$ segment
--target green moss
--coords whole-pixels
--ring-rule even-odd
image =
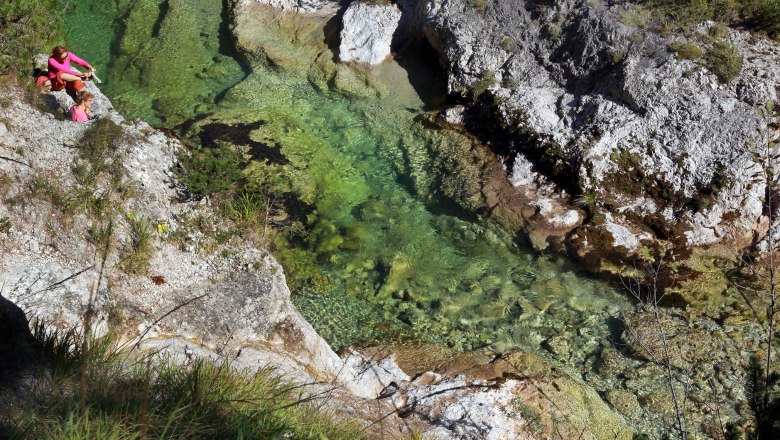
[[[500,47],[504,50],[508,52],[515,52],[517,49],[517,44],[515,40],[511,37],[509,36],[505,36],[501,38]]]

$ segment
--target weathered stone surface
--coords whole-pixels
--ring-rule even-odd
[[[342,62],[350,62],[363,63],[371,65],[381,63],[390,56],[391,42],[395,31],[401,17],[401,12],[395,4],[378,5],[370,4],[360,1],[354,1],[344,12],[340,37],[339,57]]]
[[[610,390],[606,392],[606,399],[618,412],[629,418],[635,418],[641,416],[642,410],[637,398],[633,393],[621,390]]]
[[[465,94],[478,89],[492,95],[489,106],[507,132],[518,156],[529,150],[554,168],[570,170],[561,176],[577,176],[577,182],[563,181],[569,177],[553,177],[556,184],[595,194],[597,209],[609,211],[627,230],[642,231],[649,223],[657,226],[652,238],[673,239],[684,238],[688,245],[707,245],[719,242],[748,244],[754,231],[762,235],[765,228],[760,201],[765,185],[750,182],[750,176],[758,169],[750,151],[753,145],[764,145],[771,133],[769,112],[760,113],[757,108],[778,99],[780,47],[771,41],[751,38],[746,32],[729,30],[723,40],[733,45],[743,60],[742,72],[730,83],[725,83],[703,65],[677,58],[668,47],[678,36],[665,37],[654,31],[624,24],[622,18],[630,4],[563,1],[541,7],[536,4],[514,0],[486,3],[481,11],[467,0],[423,2],[418,8],[427,12],[427,22],[424,33],[441,54],[441,59],[449,74],[449,91]],[[623,229],[613,232],[614,245],[636,250],[643,237],[630,238]],[[698,28],[699,34],[707,34],[710,23]],[[519,167],[512,180],[528,173]],[[658,232],[658,222],[665,223],[666,232]],[[485,106],[488,101],[477,101],[477,106]]]
[[[337,3],[329,0],[237,0],[235,3],[240,6],[256,3],[257,4],[264,4],[284,10],[289,10],[298,12],[302,12],[314,14],[323,13],[327,13],[337,7]]]

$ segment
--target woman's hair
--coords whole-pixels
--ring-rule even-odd
[[[89,92],[83,90],[79,92],[78,93],[75,101],[76,105],[82,104],[84,102],[92,98],[94,98],[94,95]]]
[[[62,46],[57,46],[53,48],[52,53],[52,57],[56,59],[60,59],[63,55],[67,53],[67,50]]]

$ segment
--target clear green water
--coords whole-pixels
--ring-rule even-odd
[[[578,364],[607,341],[610,319],[626,300],[607,284],[584,277],[561,258],[539,255],[518,245],[515,236],[487,219],[462,211],[450,198],[478,207],[481,173],[479,150],[467,136],[427,124],[424,110],[442,90],[444,80],[425,66],[412,63],[402,68],[393,62],[367,75],[334,65],[323,41],[326,31],[318,24],[304,24],[287,39],[283,33],[291,24],[270,16],[267,28],[260,26],[252,44],[266,44],[266,57],[249,57],[251,72],[236,61],[225,43],[221,1],[213,0],[117,0],[113,2],[81,2],[65,22],[72,50],[97,66],[105,81],[102,88],[121,112],[169,127],[196,116],[226,123],[267,121],[266,125],[252,133],[252,138],[280,143],[297,191],[316,208],[309,218],[309,233],[300,248],[276,250],[295,289],[293,298],[300,311],[333,346],[376,342],[399,336],[443,343],[463,351],[487,346],[497,351],[516,349],[543,351],[545,339],[564,334],[572,347],[571,354],[558,354],[560,362]],[[268,168],[261,163],[247,170],[250,177],[262,179]],[[305,282],[298,277],[313,270],[319,274]]]

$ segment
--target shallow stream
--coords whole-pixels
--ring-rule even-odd
[[[467,135],[432,124],[427,113],[443,103],[445,78],[435,67],[418,59],[389,63],[371,71],[334,66],[326,41],[331,23],[275,21],[244,44],[266,44],[265,56],[238,57],[228,33],[222,0],[99,0],[78,2],[65,21],[70,50],[94,64],[104,82],[100,86],[121,113],[172,129],[200,118],[231,125],[248,124],[252,140],[277,144],[302,196],[314,209],[305,226],[308,232],[296,247],[274,251],[285,266],[296,306],[335,349],[351,344],[383,343],[393,338],[441,343],[458,350],[486,348],[499,352],[517,349],[542,353],[576,369],[601,348],[608,345],[618,309],[629,304],[623,295],[609,285],[583,275],[562,257],[539,254],[524,246],[523,241],[487,217],[463,209],[451,199],[477,197],[483,169],[473,158],[490,154]],[[285,26],[298,29],[290,39],[279,33]],[[266,166],[248,167],[248,174],[265,172]],[[445,169],[458,169],[458,175],[443,176]],[[316,262],[316,267],[299,267],[302,261]]]

